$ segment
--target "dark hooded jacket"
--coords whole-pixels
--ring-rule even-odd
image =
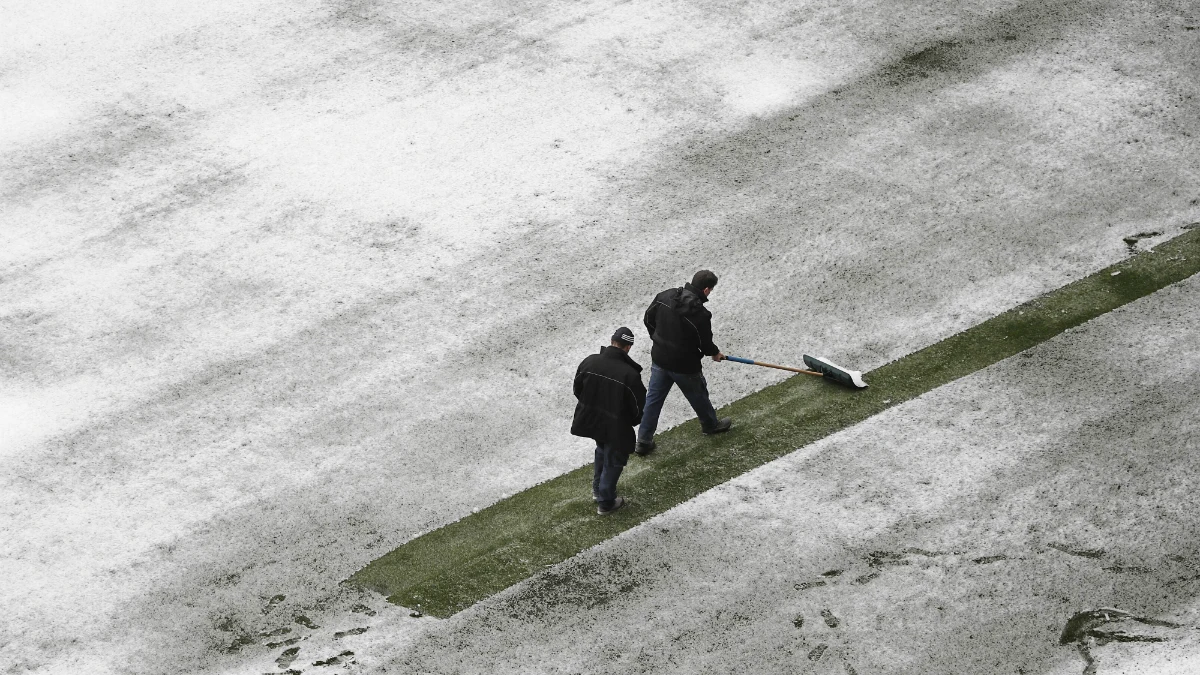
[[[642,367],[631,359],[621,348],[608,346],[584,359],[578,368],[574,382],[574,394],[578,401],[571,429],[573,435],[591,438],[600,443],[609,444],[615,455],[623,461],[634,448],[635,436],[632,428],[641,422],[646,393],[640,374]]]
[[[714,355],[721,351],[713,342],[711,323],[711,314],[703,305],[707,300],[702,291],[688,282],[681,288],[668,289],[656,296],[645,313],[644,323],[653,341],[651,355],[654,363],[668,370],[683,373],[698,373],[702,370],[701,358]]]

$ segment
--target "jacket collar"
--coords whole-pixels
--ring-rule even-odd
[[[704,303],[708,301],[708,298],[703,294],[702,289],[697,289],[692,283],[688,282],[683,285],[684,290],[695,295],[700,303]]]
[[[600,351],[600,354],[605,357],[620,360],[636,370],[639,374],[643,368],[637,362],[633,361],[623,349],[611,345],[603,347]]]

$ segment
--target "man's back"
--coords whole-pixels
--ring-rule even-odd
[[[619,348],[610,346],[584,359],[577,370],[574,385],[574,392],[578,402],[571,430],[572,434],[601,440],[610,439],[619,428],[630,429],[641,421],[646,392],[640,376],[641,367]]]
[[[645,312],[644,322],[653,342],[651,355],[654,363],[671,371],[683,373],[695,373],[701,371],[701,357],[714,355],[720,352],[712,340],[711,313],[703,306],[707,299],[703,293],[689,283],[680,288],[669,289],[658,294]]]

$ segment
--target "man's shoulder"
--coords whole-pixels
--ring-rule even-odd
[[[580,363],[577,370],[581,372],[594,366],[602,358],[602,354],[598,353],[593,353],[584,358]]]
[[[580,369],[587,367],[594,369],[606,370],[623,369],[634,369],[641,368],[625,354],[616,355],[609,352],[608,348],[603,348],[600,352],[591,354],[582,360],[580,365]]]
[[[640,381],[642,367],[626,355],[622,354],[618,357],[610,357],[603,353],[587,356],[580,365],[577,374],[581,375],[585,372],[621,381],[632,378]]]
[[[632,377],[640,380],[640,374],[643,369],[643,367],[627,355],[623,355],[623,358],[614,362],[618,363],[623,375],[627,377]]]
[[[655,296],[656,301],[670,300],[677,299],[684,289],[681,288],[669,288],[662,291]]]
[[[704,302],[701,297],[690,291],[684,291],[680,296],[682,308],[688,316],[699,317],[711,317],[709,310],[705,307]]]

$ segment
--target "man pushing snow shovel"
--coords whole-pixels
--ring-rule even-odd
[[[644,316],[644,323],[653,341],[651,372],[645,408],[639,428],[635,453],[644,456],[655,449],[654,436],[663,404],[672,386],[677,384],[698,416],[704,434],[714,434],[727,431],[733,425],[730,418],[718,419],[711,402],[702,368],[702,357],[709,356],[716,362],[726,358],[713,341],[710,312],[703,307],[719,279],[710,270],[701,270],[694,275],[691,282],[680,288],[669,289],[658,294],[651,303]]]

